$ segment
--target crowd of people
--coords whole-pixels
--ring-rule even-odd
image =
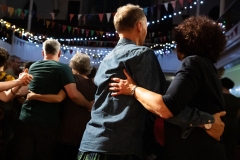
[[[43,59],[38,61],[25,63],[21,71],[21,57],[12,56],[4,49],[0,47],[0,95],[1,104],[0,109],[0,159],[13,160],[143,160],[233,160],[238,136],[238,123],[240,107],[240,99],[230,94],[229,89],[234,88],[234,82],[227,78],[219,78],[215,64],[226,47],[226,39],[221,29],[216,22],[204,16],[195,16],[186,19],[174,29],[174,36],[177,46],[176,50],[178,59],[182,62],[180,69],[176,72],[175,77],[168,87],[160,65],[153,50],[143,45],[147,32],[147,20],[142,8],[137,5],[128,4],[118,8],[114,18],[114,26],[120,38],[116,46],[103,60],[98,69],[90,66],[90,57],[83,53],[77,53],[73,56],[68,65],[60,62],[61,48],[60,44],[57,40],[49,39],[44,42],[42,51]]]

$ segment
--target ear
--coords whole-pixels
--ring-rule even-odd
[[[58,54],[58,57],[60,57],[61,53],[61,49]]]
[[[142,31],[142,26],[143,28],[142,24],[143,25],[141,21],[139,21],[136,23],[137,29],[137,31],[140,32]]]
[[[42,55],[44,58],[44,51],[42,49]]]

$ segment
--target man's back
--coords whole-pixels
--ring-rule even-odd
[[[29,68],[29,73],[33,75],[33,80],[29,85],[29,90],[30,90],[36,93],[43,94],[56,94],[62,89],[63,89],[66,84],[73,83],[75,82],[70,67],[64,64],[51,60],[44,60],[36,62]],[[22,110],[20,115],[20,119],[24,122],[50,126],[58,126],[59,124],[59,115],[60,111],[61,103],[48,103],[40,101],[36,101],[35,100],[31,101],[26,101],[23,105]]]
[[[134,97],[121,95],[122,96],[112,97],[108,86],[111,77],[117,77],[124,78],[123,69],[127,70],[140,86],[147,88],[158,93],[163,93],[165,88],[165,80],[159,64],[153,51],[148,48],[135,45],[132,41],[123,38],[119,40],[118,44],[110,54],[104,59],[99,68],[94,80],[97,87],[97,91],[95,97],[95,103],[92,110],[92,118],[87,125],[81,145],[80,150],[85,151],[90,151],[103,152],[113,154],[133,154],[141,156],[142,152],[142,148],[144,127],[147,112],[144,108]]]

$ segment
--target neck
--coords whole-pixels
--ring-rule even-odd
[[[223,93],[227,94],[231,94],[230,93],[229,89],[223,88]]]
[[[135,32],[130,32],[132,33],[128,32],[123,32],[125,33],[119,33],[119,37],[122,38],[130,39],[132,41],[137,45],[143,45],[139,43],[139,37],[136,33],[135,35]]]
[[[79,75],[86,79],[89,79],[86,75],[78,73],[79,72],[75,72],[75,74]]]
[[[59,58],[56,56],[49,55],[45,55],[44,58],[44,60],[50,60],[59,61]]]
[[[0,66],[0,71],[4,71],[4,66],[2,66],[1,68]]]

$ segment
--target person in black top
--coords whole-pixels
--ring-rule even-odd
[[[188,132],[188,136],[182,136],[183,127],[169,123],[165,121],[165,137],[164,148],[165,146],[164,159],[167,160],[210,160],[214,159],[221,160],[226,160],[223,143],[219,140],[223,130],[219,130],[219,136],[214,136],[213,132],[216,131],[216,125],[220,123],[223,127],[224,125],[220,118],[225,115],[224,108],[224,100],[222,94],[222,89],[220,80],[217,74],[217,70],[213,64],[218,60],[226,45],[226,39],[220,26],[215,22],[204,16],[197,16],[195,17],[190,17],[177,26],[175,29],[174,35],[177,46],[177,57],[182,63],[180,69],[176,72],[175,77],[169,87],[165,95],[161,95],[147,90],[135,84],[129,75],[124,70],[127,80],[122,80],[118,78],[112,78],[112,80],[118,83],[110,83],[110,90],[116,91],[111,94],[115,96],[120,94],[133,95],[147,109],[157,115],[162,117],[163,109],[168,108],[173,115],[173,116],[177,116],[187,107],[191,109],[195,108],[199,110],[213,115],[214,118],[209,120],[207,124],[195,126],[191,123],[186,127],[191,129]],[[182,121],[187,117],[193,116],[187,114],[182,116],[182,119],[178,119],[178,121]],[[198,116],[194,114],[194,118],[198,119]]]
[[[237,143],[238,123],[238,116],[240,109],[240,100],[236,97],[230,93],[230,88],[231,90],[234,86],[234,82],[230,79],[226,77],[222,78],[221,80],[223,92],[223,95],[225,103],[225,109],[227,113],[224,119],[225,124],[225,128],[223,134],[223,142],[225,147],[226,155],[228,160],[234,160],[234,157]]]

